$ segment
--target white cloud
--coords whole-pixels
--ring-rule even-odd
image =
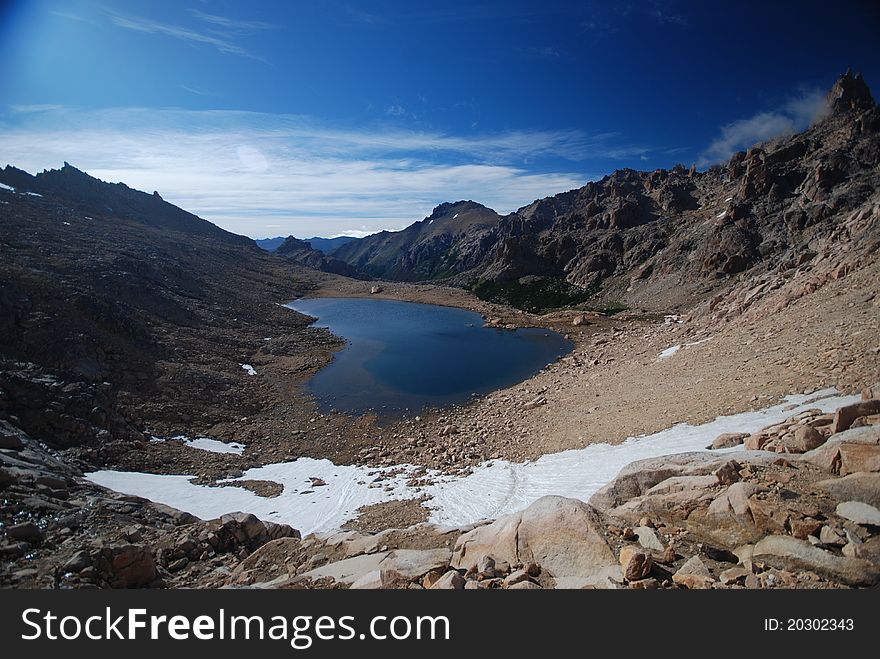
[[[65,160],[103,180],[121,182],[146,191],[158,190],[165,199],[233,231],[257,237],[292,234],[299,236],[362,235],[384,229],[400,229],[428,214],[439,202],[473,198],[505,214],[542,196],[584,185],[586,175],[569,171],[544,171],[521,164],[559,151],[582,155],[576,148],[613,148],[610,136],[585,136],[575,132],[523,131],[463,138],[436,133],[404,131],[389,126],[363,130],[330,126],[301,117],[241,112],[125,109],[84,112],[65,110],[13,115],[14,124],[0,125],[0,152],[9,163],[33,172],[58,166]]]
[[[817,89],[803,92],[791,98],[781,107],[775,110],[757,113],[751,117],[735,121],[722,127],[720,136],[715,139],[700,156],[697,165],[703,167],[727,160],[730,156],[755,144],[802,130],[821,118],[828,112],[824,93]]]
[[[185,41],[214,47],[221,53],[230,54],[263,61],[263,59],[245,48],[233,42],[228,35],[221,33],[217,36],[207,34],[185,27],[173,24],[164,23],[137,16],[126,16],[110,12],[109,16],[111,21],[116,27],[149,34],[157,34]]]

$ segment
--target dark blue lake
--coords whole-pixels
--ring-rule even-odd
[[[573,348],[573,344],[558,333],[538,328],[510,330],[483,327],[482,317],[476,313],[451,307],[364,298],[300,299],[286,306],[317,318],[316,324],[347,340],[347,346],[335,354],[332,362],[310,379],[308,386],[323,410],[333,409],[356,414],[374,410],[381,416],[464,403],[474,394],[483,394],[512,385],[526,379]]]

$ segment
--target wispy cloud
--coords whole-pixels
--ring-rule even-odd
[[[551,46],[546,46],[544,47],[532,47],[527,49],[526,53],[543,58],[555,59],[559,58],[561,54],[558,48]]]
[[[721,127],[719,136],[706,148],[697,161],[698,166],[703,167],[726,160],[735,153],[758,143],[794,133],[804,129],[827,113],[827,106],[825,94],[821,89],[803,91],[787,100],[781,107],[771,110],[759,112],[750,117],[734,121]]]
[[[206,91],[192,86],[186,85],[181,83],[177,86],[183,90],[198,96],[218,96],[218,94]]]
[[[89,18],[84,17],[78,14],[61,10],[50,10],[48,14],[58,17],[82,23],[90,23],[94,24],[96,22]]]
[[[16,113],[31,113],[48,112],[61,110],[65,109],[63,105],[55,104],[18,104],[9,106],[12,111]]]
[[[303,117],[242,112],[127,109],[87,112],[59,111],[53,116],[16,115],[12,125],[0,123],[0,152],[10,163],[32,171],[58,166],[65,160],[107,181],[121,181],[146,191],[159,190],[164,198],[234,231],[260,237],[268,233],[303,236],[351,234],[401,228],[427,215],[437,203],[465,198],[478,200],[502,212],[509,212],[539,197],[580,186],[599,174],[533,163],[572,147],[572,139],[586,146],[591,140],[574,132],[523,131],[462,137],[436,133],[407,131],[391,126],[376,126],[366,129],[327,125]],[[598,143],[611,148],[610,136],[598,136]]]
[[[242,31],[246,32],[250,31],[282,29],[283,26],[273,23],[261,21],[247,20],[240,20],[218,15],[205,13],[193,8],[188,10],[191,15],[204,22],[224,29]]]
[[[403,106],[398,103],[392,103],[386,110],[386,115],[398,117],[405,116],[409,114],[407,110]]]
[[[244,57],[261,61],[266,61],[249,50],[234,42],[230,37],[219,32],[208,34],[183,26],[156,21],[142,17],[118,14],[113,12],[108,12],[109,18],[114,25],[121,28],[149,34],[156,34],[196,44],[205,45],[213,47],[222,53]]]

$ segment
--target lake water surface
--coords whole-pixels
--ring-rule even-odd
[[[573,344],[558,333],[538,328],[510,330],[482,327],[482,317],[475,312],[449,307],[367,298],[322,298],[297,300],[286,306],[316,318],[316,326],[325,327],[347,341],[347,347],[335,354],[331,363],[310,379],[308,386],[324,411],[331,409],[357,414],[374,410],[381,416],[464,403],[474,394],[483,394],[512,385],[526,379],[573,348]]]

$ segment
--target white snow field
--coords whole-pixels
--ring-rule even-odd
[[[239,480],[257,479],[273,481],[285,486],[281,496],[266,499],[240,487],[212,487],[192,484],[188,475],[171,476],[103,470],[87,474],[87,478],[98,485],[179,508],[207,520],[228,512],[245,511],[271,521],[287,523],[305,533],[333,531],[355,516],[360,506],[428,494],[433,497],[425,504],[433,510],[429,521],[443,525],[456,526],[515,512],[548,494],[587,500],[630,462],[670,454],[704,450],[717,435],[726,432],[752,432],[810,408],[819,408],[826,412],[859,400],[859,396],[841,396],[832,388],[812,393],[788,396],[781,404],[758,411],[724,416],[702,425],[681,424],[651,435],[630,438],[618,445],[598,444],[544,456],[534,462],[516,463],[500,460],[484,463],[466,477],[442,477],[434,484],[418,490],[406,486],[407,474],[414,467],[403,464],[405,472],[374,487],[368,486],[382,470],[360,466],[338,466],[329,461],[306,458],[249,469]],[[323,479],[327,486],[312,487],[311,477]],[[401,469],[401,465],[385,469]]]
[[[245,445],[234,442],[227,443],[205,437],[201,437],[193,439],[185,439],[184,443],[190,447],[214,453],[235,454],[240,455],[244,453]]]

